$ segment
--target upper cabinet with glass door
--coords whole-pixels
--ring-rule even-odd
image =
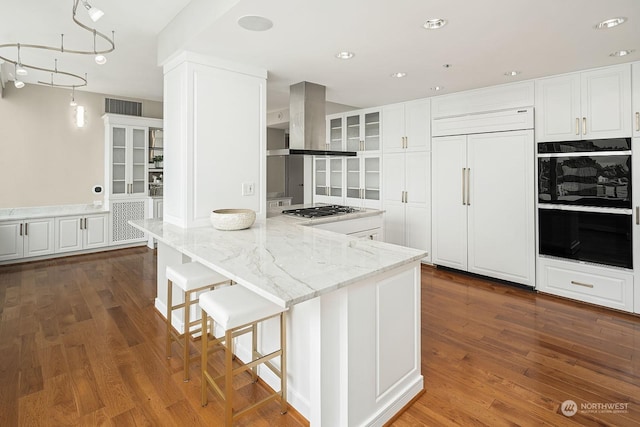
[[[372,153],[379,152],[381,147],[380,138],[380,110],[359,110],[341,114],[336,114],[327,116],[327,139],[331,150],[341,150]]]
[[[346,147],[347,151],[371,152],[378,152],[380,149],[380,110],[365,110],[345,114],[346,128]]]
[[[150,127],[162,127],[162,120],[137,117],[132,117],[113,114],[107,114],[103,117],[105,124],[105,136],[106,140],[105,149],[105,175],[106,195],[116,197],[137,197],[146,196],[148,191],[148,132]]]

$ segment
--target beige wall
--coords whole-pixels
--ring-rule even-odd
[[[4,97],[0,99],[0,208],[92,203],[103,198],[92,194],[92,187],[97,184],[104,185],[104,126],[101,117],[104,113],[104,97],[127,99],[123,97],[76,91],[75,98],[78,103],[86,108],[86,124],[84,128],[76,128],[74,120],[74,108],[69,106],[70,90],[28,84],[22,89],[15,89],[12,84],[7,84],[4,90]],[[162,102],[143,101],[143,116],[162,119]]]

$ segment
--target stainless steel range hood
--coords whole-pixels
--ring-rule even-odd
[[[325,86],[307,82],[301,82],[290,86],[289,113],[290,117],[289,128],[289,149],[267,150],[267,156],[282,155],[311,155],[334,156],[356,156],[357,152],[328,150],[326,142],[326,114],[325,110],[326,98],[326,90]]]

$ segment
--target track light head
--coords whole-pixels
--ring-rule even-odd
[[[98,65],[102,65],[106,63],[107,62],[107,58],[103,55],[99,54],[95,56],[95,61]]]
[[[22,64],[18,63],[16,67],[16,74],[21,76],[25,76],[29,74],[28,73],[27,69],[22,66]]]
[[[16,78],[14,81],[14,86],[18,89],[24,88],[25,84],[23,81],[19,80]]]
[[[90,5],[86,0],[82,0],[83,5],[87,10],[89,15],[93,22],[97,22],[104,14],[105,13],[101,10],[97,8]]]

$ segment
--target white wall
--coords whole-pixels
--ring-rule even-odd
[[[4,90],[4,97],[0,99],[0,208],[90,203],[98,198],[91,191],[93,185],[104,184],[104,127],[101,117],[104,113],[104,97],[125,98],[76,90],[75,100],[86,108],[86,124],[84,128],[76,128],[74,121],[74,108],[69,106],[70,90],[29,84],[18,90],[8,83]],[[155,118],[162,118],[162,102],[143,101],[143,115]]]

